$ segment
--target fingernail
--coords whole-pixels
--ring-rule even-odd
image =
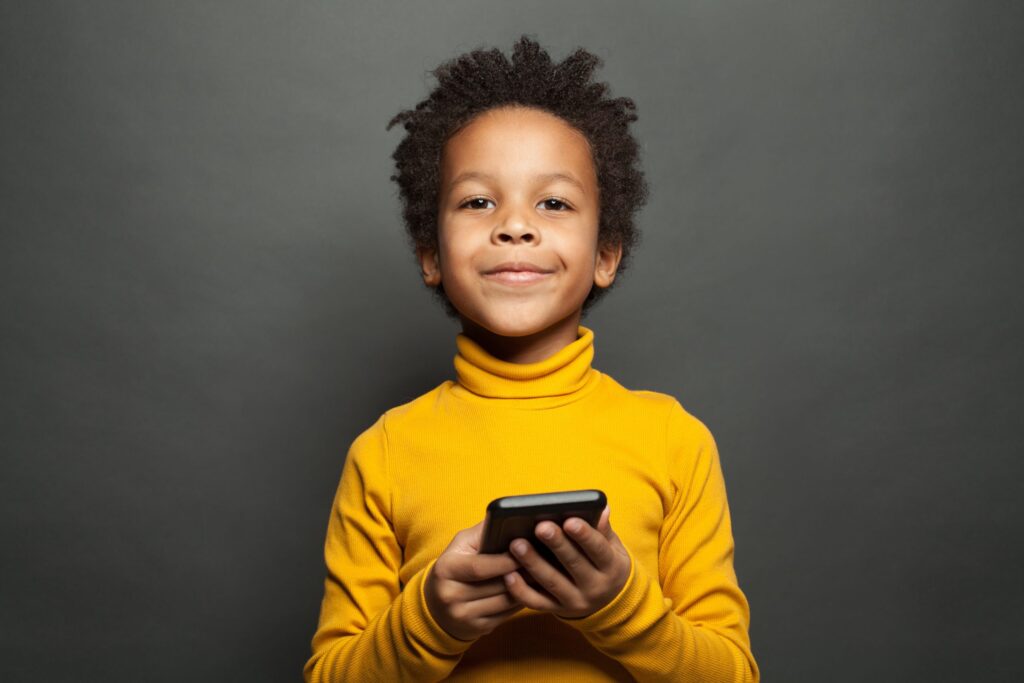
[[[519,541],[512,544],[512,549],[515,554],[520,555],[525,554],[527,549],[525,541]]]
[[[504,575],[504,579],[507,585],[512,586],[515,582],[515,573],[509,573]]]
[[[576,532],[580,530],[581,526],[579,521],[575,519],[568,521],[565,525],[566,530],[572,532]]]
[[[545,525],[537,534],[542,538],[547,539],[551,539],[554,534],[553,530],[549,527]]]

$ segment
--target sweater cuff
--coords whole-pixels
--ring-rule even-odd
[[[404,590],[411,599],[402,601],[402,617],[403,623],[412,636],[426,648],[440,656],[454,656],[463,654],[476,641],[466,641],[456,638],[448,633],[434,619],[427,604],[424,591],[426,578],[436,562],[436,557],[423,569],[411,578]]]
[[[665,606],[660,590],[654,591],[647,573],[627,548],[631,563],[630,573],[620,592],[608,603],[593,613],[581,618],[566,618],[555,615],[560,620],[578,630],[586,632],[615,632],[628,626],[628,622],[633,618],[644,604],[653,601]]]

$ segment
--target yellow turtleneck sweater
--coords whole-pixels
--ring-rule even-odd
[[[580,325],[578,339],[543,361],[519,365],[497,359],[463,334],[457,335],[456,376],[416,399],[389,410],[352,442],[328,521],[325,548],[327,574],[319,622],[304,671],[305,681],[557,681],[567,683],[598,681],[757,682],[760,675],[749,645],[749,606],[733,571],[734,541],[720,461],[713,435],[672,396],[651,391],[629,390],[592,367],[594,332]],[[487,503],[501,496],[593,488],[604,490],[610,503],[610,523],[631,555],[632,568],[625,586],[611,602],[586,618],[569,620],[527,608],[476,641],[462,641],[446,633],[430,615],[423,593],[424,577],[457,532],[483,520]]]

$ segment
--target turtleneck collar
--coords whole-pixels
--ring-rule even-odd
[[[507,399],[539,399],[546,406],[573,400],[593,387],[601,374],[590,366],[594,355],[594,334],[592,330],[580,325],[577,339],[549,357],[538,362],[521,364],[498,359],[473,340],[461,333],[456,336],[457,354],[453,360],[459,385],[478,397]]]

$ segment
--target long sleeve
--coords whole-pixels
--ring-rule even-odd
[[[759,683],[760,674],[749,645],[749,605],[738,584],[733,565],[734,545],[725,486],[716,444],[709,430],[674,400],[667,422],[667,445],[670,476],[677,489],[659,536],[659,572],[663,578],[660,586],[633,557],[631,573],[620,593],[600,610],[581,619],[562,619],[565,623],[581,631],[596,648],[620,662],[639,681]]]
[[[446,677],[472,642],[456,639],[443,630],[430,615],[423,593],[423,582],[434,562],[415,574],[402,590],[398,576],[403,554],[393,531],[387,436],[383,417],[356,438],[348,453],[328,521],[324,553],[327,572],[318,627],[312,639],[312,655],[303,670],[306,683],[333,681],[438,681]]]

